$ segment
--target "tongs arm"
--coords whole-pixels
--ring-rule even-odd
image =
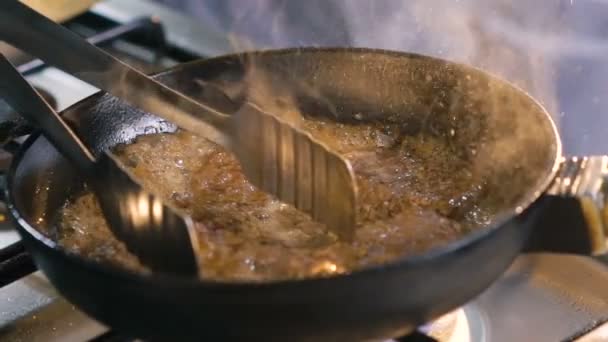
[[[228,116],[204,104],[199,103],[188,97],[166,86],[108,54],[71,31],[61,26],[16,0],[2,0],[0,4],[0,39],[45,61],[50,64],[127,102],[134,106],[159,116],[174,123],[184,129],[190,130],[223,145],[227,143],[227,135],[229,131]]]
[[[37,126],[45,128],[45,136],[56,146],[62,147],[62,153],[81,170],[92,170],[95,159],[89,149],[84,145],[73,131],[44,100],[37,92],[21,75],[4,55],[0,54],[0,96],[12,107],[28,120]],[[35,94],[39,96],[30,96],[30,94]]]

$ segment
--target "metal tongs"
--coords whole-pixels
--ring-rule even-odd
[[[184,218],[162,203],[160,198],[146,192],[142,188],[121,165],[114,155],[108,152],[96,158],[72,130],[33,87],[21,75],[4,56],[0,53],[0,97],[35,126],[39,128],[47,139],[73,164],[82,172],[98,199],[101,208],[115,235],[126,244],[128,249],[138,256],[143,263],[159,271],[190,275],[198,273],[197,252],[198,246],[193,226],[189,218]]]
[[[228,115],[196,101],[158,82],[85,41],[74,33],[62,27],[17,1],[0,1],[0,39],[44,60],[48,63],[133,105],[170,121],[185,129],[209,139],[232,150],[240,162],[245,174],[254,185],[305,212],[311,214],[314,219],[324,223],[341,238],[347,240],[353,237],[355,222],[356,184],[350,163],[335,153],[303,131],[262,110],[254,104],[246,102],[234,113]]]

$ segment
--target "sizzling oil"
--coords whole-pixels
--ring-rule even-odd
[[[185,132],[170,134],[154,134],[140,137],[134,143],[117,148],[117,153],[145,186],[191,215],[196,220],[201,250],[201,273],[203,278],[233,281],[262,281],[331,275],[385,263],[442,245],[459,238],[473,227],[484,226],[488,217],[475,203],[483,188],[467,168],[467,164],[450,151],[441,138],[403,135],[398,126],[384,125],[351,125],[317,121],[305,121],[304,125],[312,134],[348,157],[353,164],[359,188],[358,214],[356,234],[353,243],[341,242],[323,225],[313,221],[306,215],[258,190],[246,180],[236,159],[222,148],[204,139]],[[67,203],[61,215],[58,242],[67,249],[84,256],[142,271],[148,272],[109,231],[92,193],[86,193]]]

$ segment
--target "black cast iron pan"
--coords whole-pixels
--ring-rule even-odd
[[[265,283],[221,283],[156,274],[144,276],[79,258],[62,250],[48,237],[55,228],[48,223],[69,195],[79,189],[80,180],[77,174],[43,137],[32,135],[16,155],[8,176],[8,206],[26,245],[38,266],[65,297],[89,315],[119,331],[139,337],[172,340],[359,340],[400,336],[420,325],[469,301],[491,284],[520,252],[547,197],[541,195],[549,190],[564,194],[581,190],[582,181],[575,191],[572,184],[581,179],[600,179],[599,158],[585,159],[585,165],[571,161],[560,164],[561,155],[560,142],[554,125],[546,111],[524,92],[505,82],[473,68],[419,55],[364,49],[292,49],[221,57],[184,64],[157,75],[159,80],[195,98],[209,95],[201,94],[196,79],[222,86],[238,85],[250,64],[266,72],[278,85],[297,84],[297,88],[315,91],[297,93],[298,104],[307,112],[332,116],[337,120],[349,120],[356,116],[371,120],[399,120],[409,127],[406,134],[440,136],[457,153],[468,159],[490,190],[480,201],[495,213],[491,226],[471,233],[463,239],[424,254],[382,266],[331,278]],[[176,127],[152,115],[135,110],[106,94],[97,93],[63,112],[90,147],[97,152],[149,132],[172,132]],[[600,250],[602,204],[589,184],[584,207],[590,218],[600,218],[583,234],[592,247]],[[49,219],[43,222],[33,220],[41,215]]]

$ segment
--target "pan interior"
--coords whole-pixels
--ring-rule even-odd
[[[401,125],[400,134],[423,139],[430,137],[440,140],[447,151],[469,164],[473,184],[480,180],[486,185],[484,193],[477,203],[496,215],[516,212],[517,208],[535,196],[548,181],[561,151],[556,130],[549,116],[543,108],[523,91],[480,70],[423,56],[378,51],[331,49],[327,50],[299,49],[265,52],[228,58],[213,59],[203,63],[187,65],[181,69],[161,75],[161,80],[199,98],[206,96],[198,85],[201,79],[220,87],[237,99],[248,96],[271,109],[281,107],[264,95],[269,93],[294,102],[301,113],[348,123],[386,122]],[[239,89],[244,84],[264,86],[263,90],[246,93]]]
[[[380,122],[399,127],[399,134],[415,140],[432,140],[441,144],[442,152],[429,158],[454,156],[470,174],[469,180],[459,188],[476,192],[473,197],[465,190],[458,196],[450,196],[454,203],[445,203],[462,209],[461,215],[478,212],[491,213],[489,218],[483,217],[480,226],[491,224],[492,218],[513,213],[520,206],[526,205],[547,182],[559,151],[555,130],[548,116],[540,106],[523,92],[478,70],[421,56],[365,50],[330,50],[301,49],[232,56],[187,64],[159,75],[161,81],[195,98],[228,106],[212,94],[201,91],[201,82],[211,83],[229,93],[237,103],[248,96],[270,109],[285,105],[258,95],[268,93],[277,94],[306,115],[322,117],[352,125]],[[43,139],[39,139],[25,153],[17,169],[14,186],[17,206],[29,223],[51,238],[56,232],[52,216],[65,202],[66,198],[79,190],[79,179],[73,171]],[[84,139],[96,152],[135,139],[138,135],[174,131],[175,127],[154,116],[134,110],[108,95],[96,96],[73,107],[65,114]],[[430,176],[440,179],[450,177],[450,170],[437,170]],[[479,192],[472,188],[480,184],[484,186]],[[246,93],[242,84],[251,84]],[[481,211],[470,211],[472,206],[479,207]],[[31,200],[35,192],[38,200]]]

